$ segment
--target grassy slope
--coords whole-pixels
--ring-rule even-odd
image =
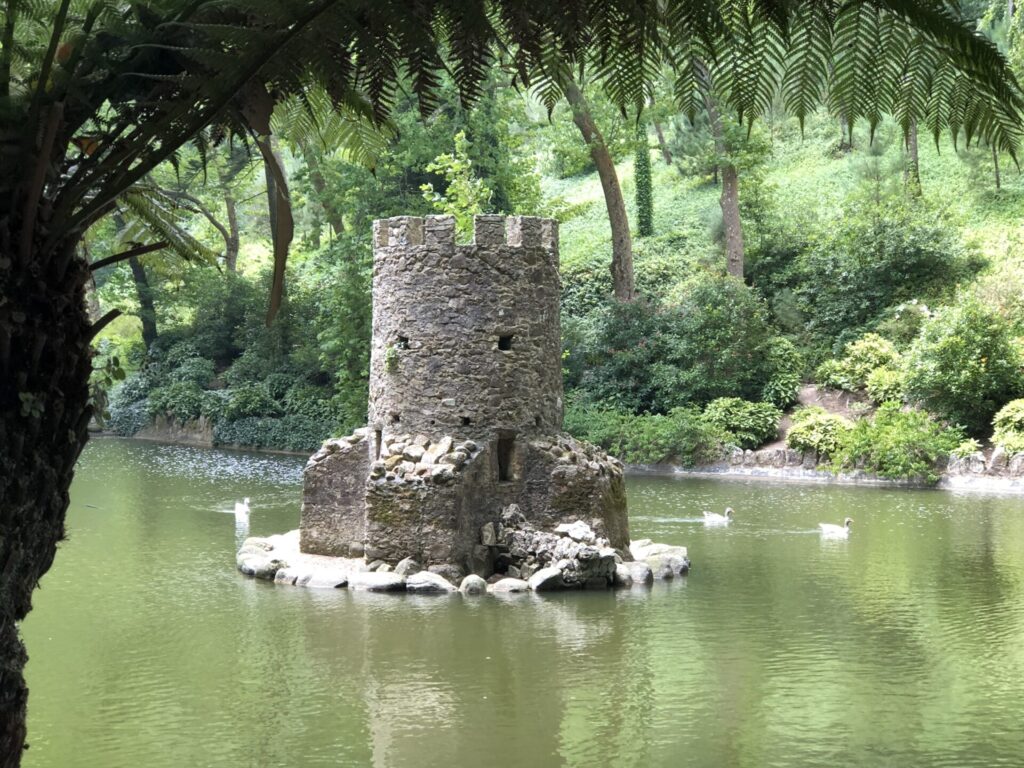
[[[1024,285],[1024,180],[1009,157],[1001,157],[1002,191],[995,192],[990,154],[985,148],[958,154],[946,139],[938,150],[929,135],[920,134],[919,149],[923,193],[928,202],[961,231],[965,240],[990,259],[988,284],[1003,283],[1011,276]],[[820,117],[810,122],[802,138],[793,120],[764,129],[770,137],[773,151],[765,166],[765,181],[770,185],[777,212],[800,226],[821,227],[831,218],[841,216],[847,198],[863,181],[863,169],[873,155],[891,179],[899,180],[900,139],[891,128],[880,131],[873,149],[868,146],[866,126],[859,126],[854,133],[855,150],[845,153],[834,152],[839,130],[834,121]],[[686,177],[664,164],[657,152],[653,157],[656,236],[635,242],[638,282],[669,279],[673,270],[677,281],[683,279],[696,263],[721,268],[721,249],[711,239],[718,218],[718,188]],[[561,227],[561,260],[567,277],[579,269],[606,270],[610,257],[610,234],[601,188],[596,173],[568,179],[545,179],[544,190],[548,196],[561,196],[572,204],[587,203],[586,211]],[[634,196],[631,159],[618,164],[619,178],[630,207]]]

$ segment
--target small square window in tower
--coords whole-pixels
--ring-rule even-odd
[[[498,469],[498,482],[504,482],[514,480],[513,468],[515,447],[515,436],[513,432],[508,434],[500,434],[497,441],[496,449]]]
[[[498,342],[498,349],[502,351],[508,351],[512,349],[513,335],[504,335],[499,337]]]

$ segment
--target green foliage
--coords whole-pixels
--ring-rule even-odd
[[[850,391],[856,391],[864,389],[872,372],[880,368],[894,368],[898,366],[900,357],[896,347],[889,341],[874,333],[869,333],[845,346],[842,358],[824,363],[817,369],[816,378],[823,385]]]
[[[110,407],[110,415],[105,424],[106,428],[118,436],[127,437],[132,437],[149,424],[151,420],[148,401],[143,400],[133,402],[116,404],[112,401]]]
[[[215,366],[213,361],[200,357],[191,357],[183,360],[178,366],[169,368],[169,362],[165,363],[164,379],[171,383],[177,382],[194,384],[201,388],[209,385],[215,374]]]
[[[204,392],[193,382],[174,382],[163,386],[155,388],[150,392],[148,400],[148,411],[151,417],[165,415],[180,423],[198,419],[202,413],[204,398]]]
[[[737,279],[703,273],[684,286],[677,304],[671,305],[640,301],[609,306],[597,320],[585,354],[586,368],[580,385],[591,400],[621,411],[664,413],[683,405],[702,404],[727,395],[757,400],[773,374],[766,352],[772,338],[764,304]]]
[[[646,127],[640,125],[637,132],[637,147],[635,155],[634,168],[635,193],[637,216],[637,234],[641,237],[646,237],[654,234],[653,211],[653,188],[651,174],[650,150]]]
[[[937,295],[971,271],[972,265],[952,229],[938,216],[896,199],[879,206],[854,205],[801,259],[801,281],[796,293],[810,330],[829,339],[848,338],[880,317],[883,311],[895,304],[921,296]]]
[[[704,419],[696,408],[675,408],[667,414],[639,415],[608,409],[590,407],[571,402],[566,409],[565,429],[576,437],[595,443],[626,462],[633,464],[652,464],[672,462],[687,466],[703,465],[722,459],[724,442],[731,437]]]
[[[941,417],[964,426],[970,435],[979,436],[986,431],[994,415],[1003,405],[1024,392],[1024,375],[1020,351],[1006,320],[972,298],[942,309],[929,320],[907,354],[905,364],[905,391],[910,401],[919,402]]]
[[[813,452],[820,456],[833,456],[839,453],[853,425],[845,418],[828,412],[822,408],[813,406],[800,409],[794,413],[792,426],[787,435],[787,446],[802,452]]]
[[[866,382],[866,390],[873,403],[878,404],[889,402],[903,402],[903,372],[898,369],[884,366],[874,369],[868,376]]]
[[[245,417],[234,421],[217,423],[213,432],[214,444],[218,446],[238,446],[274,449],[301,452],[310,452],[316,450],[324,440],[331,436],[331,429],[319,420],[299,415],[287,415],[279,418]]]
[[[833,455],[833,465],[836,470],[858,468],[890,479],[916,479],[931,483],[937,482],[941,464],[961,442],[963,435],[957,430],[946,428],[932,420],[925,412],[915,410],[902,411],[898,403],[884,403],[872,418],[859,420],[844,438],[840,452]]]
[[[780,335],[770,340],[766,350],[767,363],[772,373],[761,394],[761,399],[784,410],[796,402],[802,381],[804,362],[803,356],[792,342]]]
[[[229,395],[224,411],[224,418],[230,422],[249,417],[274,416],[280,414],[280,408],[276,401],[270,396],[265,385],[257,384],[245,384],[228,391]]]
[[[993,420],[994,431],[993,436],[993,442],[1003,446],[1006,451],[1012,454],[1024,452],[1024,399],[1015,399],[1003,406],[996,414]]]
[[[484,181],[474,175],[472,163],[469,157],[469,143],[463,130],[454,136],[455,148],[453,153],[438,155],[433,162],[427,165],[426,171],[440,174],[446,182],[446,187],[443,193],[435,190],[433,183],[425,183],[421,187],[424,197],[439,213],[454,215],[457,231],[465,237],[473,233],[473,217],[477,214],[482,213],[491,199],[492,193]]]
[[[755,403],[736,398],[719,398],[710,402],[705,409],[704,418],[708,423],[722,431],[731,434],[739,446],[746,449],[753,449],[776,437],[781,416],[781,412],[773,404],[764,402]]]
[[[977,439],[969,438],[960,442],[950,453],[951,456],[961,459],[968,458],[982,450],[982,445]]]

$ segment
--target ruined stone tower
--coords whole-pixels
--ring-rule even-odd
[[[421,563],[487,575],[495,568],[495,550],[480,538],[481,528],[497,520],[502,508],[515,502],[536,526],[586,519],[619,549],[629,548],[621,464],[597,449],[561,434],[563,412],[562,391],[557,223],[548,219],[477,215],[472,245],[456,245],[452,216],[398,217],[374,222],[373,327],[368,426],[349,437],[327,442],[306,467],[300,543],[304,552],[396,561],[411,555]]]

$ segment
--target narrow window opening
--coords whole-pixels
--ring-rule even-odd
[[[541,416],[539,416],[539,415],[535,417],[535,425],[536,427],[540,427],[542,425],[542,421]]]
[[[501,482],[513,480],[513,466],[515,439],[513,435],[508,435],[504,436],[499,436],[497,443],[498,479]]]
[[[504,351],[508,351],[512,349],[513,335],[505,335],[503,336],[499,336],[498,343],[498,349]]]
[[[461,422],[462,426],[468,426],[472,424],[470,417],[464,416],[462,417],[461,418]]]
[[[401,335],[399,335],[395,344],[396,348],[404,350],[409,348],[409,338]]]
[[[400,423],[400,414],[396,412],[392,412],[390,415],[390,420],[392,424],[396,424]]]
[[[382,430],[378,429],[375,432],[375,460],[380,458],[381,451],[382,445]]]

